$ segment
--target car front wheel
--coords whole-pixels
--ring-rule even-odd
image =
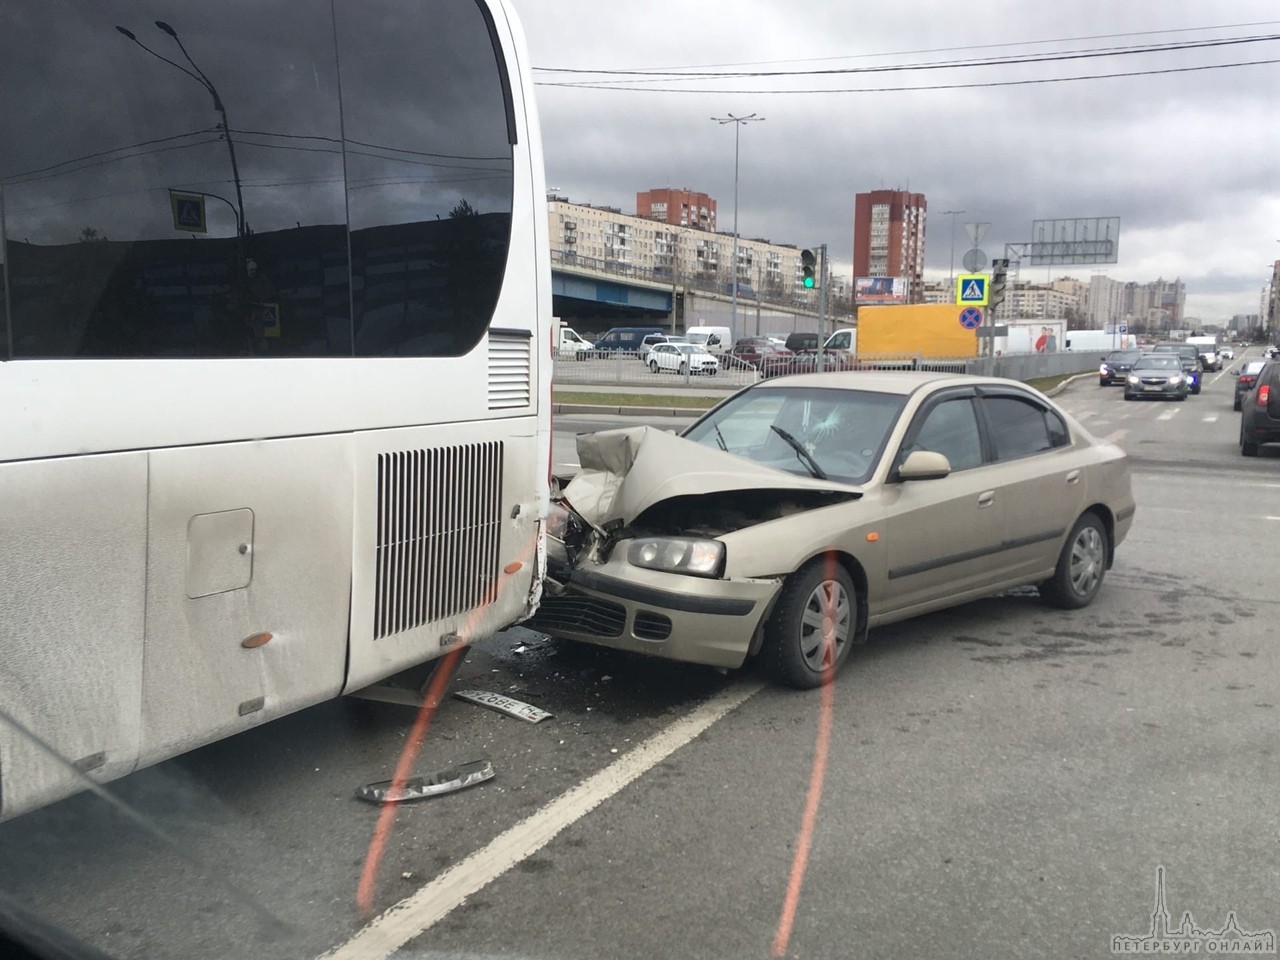
[[[803,567],[788,579],[765,629],[765,640],[761,655],[765,668],[774,679],[800,689],[810,689],[830,680],[848,655],[857,628],[859,600],[848,571],[838,562],[819,557]]]
[[[651,360],[649,365],[651,370],[655,374],[659,372],[659,363],[655,360]]]
[[[688,368],[686,363],[682,362],[679,366],[677,371],[680,376],[684,376]]]
[[[1080,609],[1091,603],[1100,588],[1106,569],[1108,554],[1108,534],[1102,521],[1095,513],[1089,512],[1082,515],[1073,528],[1060,554],[1054,576],[1038,585],[1041,597],[1052,606],[1064,609]]]

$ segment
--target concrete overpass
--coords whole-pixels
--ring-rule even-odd
[[[654,279],[652,273],[628,265],[577,257],[566,257],[555,250],[552,261],[552,292],[555,313],[583,334],[603,331],[613,326],[632,325],[674,326],[677,330],[696,325],[729,326],[736,337],[817,330],[818,318],[815,309],[802,304],[779,304],[754,296],[739,295],[735,323],[732,296],[684,282]],[[849,318],[828,316],[828,328],[848,324]]]

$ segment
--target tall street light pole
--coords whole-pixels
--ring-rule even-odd
[[[734,208],[733,243],[731,278],[732,299],[730,328],[732,336],[738,336],[736,320],[738,293],[738,195],[739,173],[739,144],[741,127],[750,122],[759,122],[767,119],[753,114],[740,117],[730,114],[722,118],[712,117],[711,119],[721,125],[731,123],[735,124]]]
[[[130,30],[118,25],[114,27],[117,31],[154,57],[174,67],[201,84],[212,97],[214,107],[221,116],[221,125],[227,143],[236,193],[237,237],[241,260],[243,262],[243,242],[246,231],[242,190],[234,144],[225,107],[215,86],[191,58],[175,29],[164,21],[156,20],[155,26],[173,39],[192,69],[188,69],[181,64],[160,54],[143,43]]]
[[[950,210],[946,211],[942,211],[942,215],[951,217],[951,241],[950,262],[948,288],[950,292],[954,287],[954,261],[955,239],[955,216],[967,212],[964,210]]]

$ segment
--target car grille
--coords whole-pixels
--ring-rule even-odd
[[[672,622],[667,616],[649,611],[641,611],[636,614],[633,632],[638,639],[658,641],[665,640],[670,636],[672,628]]]
[[[607,638],[620,637],[623,633],[626,621],[626,611],[622,606],[599,598],[580,596],[549,597],[544,594],[536,615],[527,622],[528,626],[554,634],[558,632],[582,633]]]

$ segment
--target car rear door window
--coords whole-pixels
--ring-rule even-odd
[[[1038,403],[1030,397],[1005,395],[983,397],[982,402],[997,460],[1011,460],[1047,451],[1066,444],[1068,436],[1065,424],[1057,414]]]

